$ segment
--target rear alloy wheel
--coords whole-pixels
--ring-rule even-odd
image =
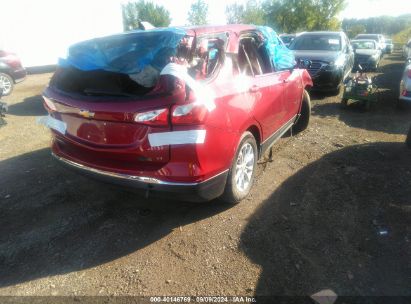
[[[14,82],[10,75],[4,73],[0,73],[0,88],[3,88],[3,92],[2,95],[6,96],[11,94],[12,90],[13,92]]]
[[[223,201],[230,204],[236,204],[246,197],[249,193],[253,184],[258,155],[256,142],[254,137],[251,133],[247,131],[242,136],[229,173],[224,193],[222,197]]]
[[[301,107],[300,116],[295,124],[292,128],[293,133],[296,134],[305,130],[308,126],[310,120],[311,114],[311,106],[310,97],[307,91],[305,89]]]

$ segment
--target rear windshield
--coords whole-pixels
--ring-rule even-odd
[[[373,41],[353,41],[351,42],[354,49],[375,49],[375,42]]]
[[[74,67],[83,71],[100,70],[129,74],[140,73],[148,64],[160,71],[169,61],[170,57],[176,55],[177,48],[185,35],[185,32],[174,29],[169,29],[165,30],[138,31],[85,41],[74,45],[70,47],[67,59],[61,59],[59,65],[63,67],[68,66]]]
[[[292,44],[290,46],[290,50],[308,50],[329,51],[341,51],[341,39],[339,35],[330,35],[324,34],[326,35],[302,35],[293,40]]]

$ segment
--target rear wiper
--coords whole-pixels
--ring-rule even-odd
[[[84,89],[84,91],[83,91],[86,95],[93,96],[119,96],[132,97],[136,97],[139,95],[135,95],[122,92],[117,92],[100,90],[90,89]]]

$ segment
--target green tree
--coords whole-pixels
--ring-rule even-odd
[[[266,22],[278,31],[291,33],[301,31],[326,30],[337,30],[341,27],[341,23],[336,16],[345,8],[346,0],[268,0],[263,4],[266,15]]]
[[[259,1],[254,0],[250,0],[246,2],[245,6],[235,3],[226,7],[226,16],[228,23],[233,24],[239,23],[260,25],[264,25],[266,22],[264,9],[262,5]]]
[[[139,21],[148,21],[153,25],[157,27],[166,27],[170,25],[171,20],[169,11],[162,6],[156,5],[151,2],[143,0],[139,0],[138,2],[129,2],[122,5],[123,24],[123,28],[125,31],[135,29],[139,27]]]
[[[366,31],[366,27],[360,24],[357,24],[350,26],[346,31],[347,34],[350,39],[351,39],[355,37],[359,34],[365,33]]]
[[[188,13],[188,20],[191,25],[203,25],[208,23],[207,18],[208,20],[208,5],[202,0],[196,0],[191,6],[190,10]]]
[[[359,26],[364,27],[367,33],[380,33],[388,35],[393,35],[402,31],[407,28],[411,26],[411,14],[406,14],[397,17],[387,16],[374,17],[363,19],[343,19],[342,26],[343,30],[348,31],[355,26]]]

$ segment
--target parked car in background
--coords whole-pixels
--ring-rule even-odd
[[[407,105],[411,105],[411,56],[406,62],[405,68],[403,74],[400,84],[400,94],[398,102],[399,107],[402,107]]]
[[[353,39],[356,40],[364,39],[368,40],[372,40],[376,41],[377,45],[377,49],[378,48],[381,50],[382,54],[381,56],[383,56],[385,52],[386,48],[386,44],[384,36],[381,34],[359,34]]]
[[[290,43],[295,39],[296,35],[294,34],[281,34],[280,37],[284,44],[288,47],[289,47]]]
[[[13,90],[15,84],[25,79],[26,75],[26,71],[23,67],[20,60],[16,54],[4,51],[5,50],[0,50],[0,82],[3,89],[3,95],[10,95]]]
[[[52,154],[64,164],[101,179],[141,189],[148,193],[162,193],[169,197],[198,201],[207,201],[222,195],[225,201],[235,203],[246,197],[252,186],[258,158],[289,129],[298,132],[306,128],[310,117],[310,98],[306,90],[313,85],[307,70],[295,68],[295,60],[291,51],[286,48],[271,28],[246,25],[230,25],[213,27],[169,28],[132,32],[82,42],[71,47],[68,58],[62,61],[43,94],[48,115],[42,122],[52,129]]]
[[[297,36],[291,44],[289,48],[293,51],[297,61],[302,61],[308,63],[306,67],[313,80],[314,85],[313,89],[332,91],[338,93],[342,83],[350,74],[354,64],[354,53],[348,38],[344,32],[330,32],[325,31],[321,32],[306,32]]]
[[[388,54],[392,54],[392,53],[394,50],[394,45],[392,39],[386,39],[386,53]]]
[[[403,55],[405,59],[411,58],[411,39],[404,45],[403,50]]]
[[[381,57],[381,50],[377,47],[377,43],[373,40],[367,40],[352,40],[351,43],[355,54],[354,69],[360,65],[365,70],[373,70],[375,71],[378,67]]]

